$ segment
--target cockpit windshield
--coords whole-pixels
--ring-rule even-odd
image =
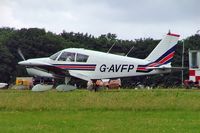
[[[56,53],[49,57],[51,58],[49,59],[56,60],[59,55],[60,55],[61,51],[60,51]]]
[[[60,51],[56,53],[49,57],[50,59],[60,61],[75,62],[87,62],[87,61],[89,57],[88,55],[77,53],[64,51]]]

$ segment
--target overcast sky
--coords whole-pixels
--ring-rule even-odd
[[[68,32],[72,31],[75,32],[79,32],[88,33],[97,36],[108,33],[108,32],[117,34],[119,39],[132,39],[148,37],[159,39],[170,29],[172,33],[177,33],[181,35],[182,39],[188,36],[195,34],[197,30],[200,30],[200,0],[0,0],[0,27],[5,27],[26,28],[33,27],[44,28],[48,31],[51,31],[55,33],[60,33],[64,30]]]

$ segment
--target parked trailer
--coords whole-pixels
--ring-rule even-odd
[[[24,89],[31,89],[33,85],[33,77],[16,77],[16,82],[15,86],[14,86],[11,88],[23,90]]]

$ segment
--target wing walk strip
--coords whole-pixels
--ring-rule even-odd
[[[95,71],[96,65],[97,64],[54,64],[55,66],[62,69],[71,70],[78,70],[91,71]]]
[[[166,64],[172,61],[173,57],[175,53],[175,46],[170,49],[160,57],[154,62],[148,63],[150,64],[142,65],[138,65],[137,72],[149,72],[153,70],[149,69],[145,69],[148,67],[158,67],[164,64]]]

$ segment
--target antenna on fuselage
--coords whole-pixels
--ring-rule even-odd
[[[132,47],[131,48],[125,56],[129,56],[127,55],[133,50],[134,46]]]
[[[169,28],[168,34],[171,34],[171,32]]]
[[[25,61],[26,60],[23,54],[24,53],[22,53],[20,48],[19,47],[17,51],[21,58]]]
[[[110,52],[113,47],[116,43],[115,41],[113,44],[107,52],[108,54]]]

